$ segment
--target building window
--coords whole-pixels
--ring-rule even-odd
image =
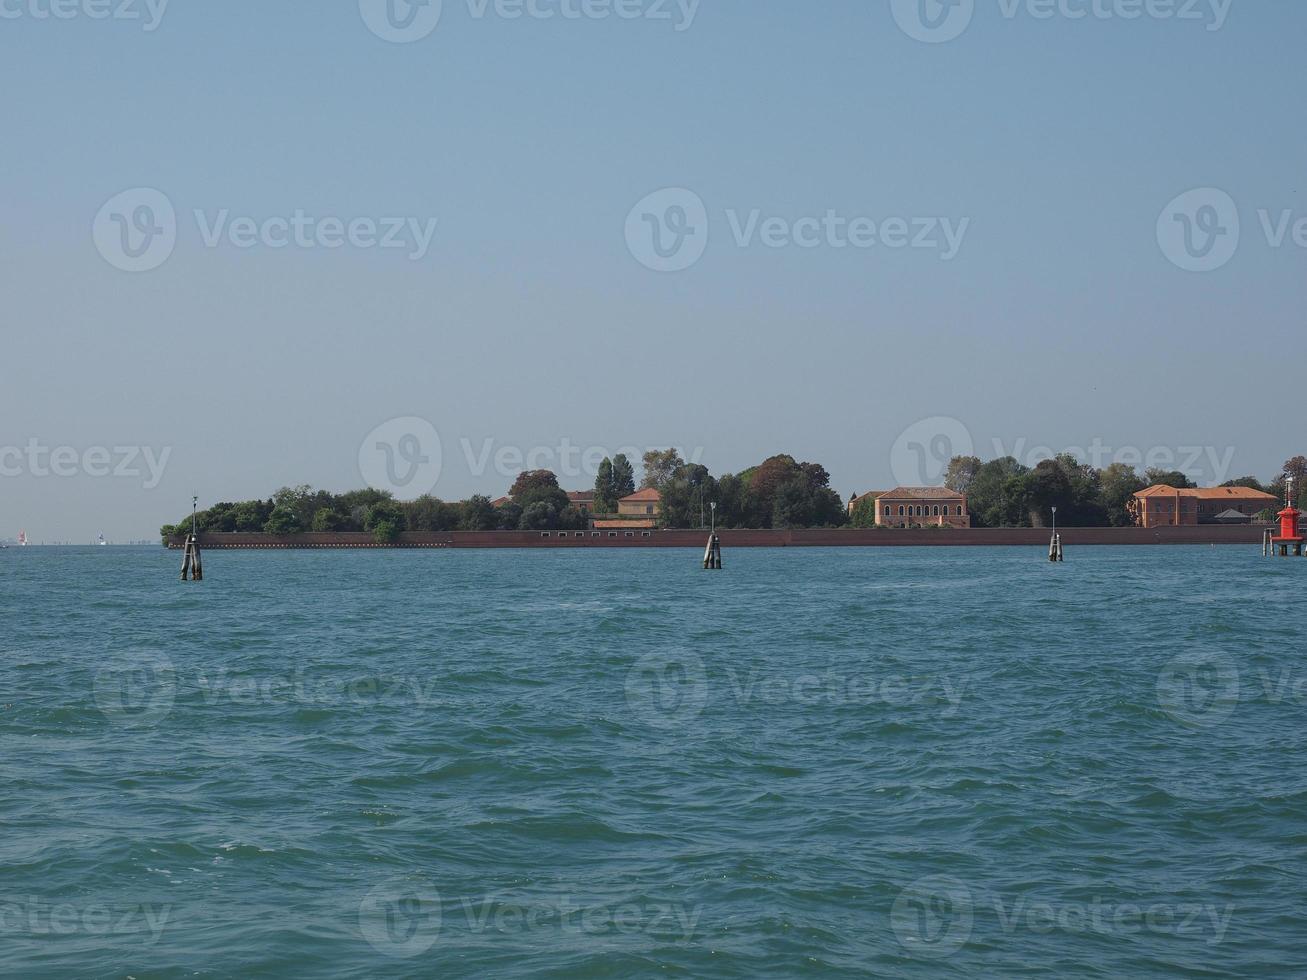
[[[548,538],[551,536],[550,532],[546,531],[545,532],[541,532],[541,537],[544,538]]]
[[[597,537],[601,537],[602,532],[598,531],[592,531],[590,536],[597,538]]]
[[[905,516],[905,509],[903,505],[900,505],[898,509],[898,516]]]
[[[887,504],[884,509],[884,516],[888,517],[891,516],[891,507]]]
[[[630,531],[626,531],[625,534],[626,537],[634,537],[634,532]]]
[[[963,507],[959,505],[956,509],[956,516],[963,517]]]
[[[645,538],[651,537],[651,532],[647,531],[643,531],[641,534],[642,537]]]
[[[939,516],[940,513],[938,505],[934,505],[932,509],[932,516]]]
[[[615,538],[619,536],[618,535],[616,531],[610,531],[608,536],[611,538]]]
[[[647,505],[646,510],[646,515],[653,515],[654,511],[653,505]]]

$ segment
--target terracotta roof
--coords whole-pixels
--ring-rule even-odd
[[[877,499],[885,494],[880,491],[872,491],[864,494],[857,494],[852,497],[849,503],[851,507],[856,505],[863,500],[868,498]]]
[[[645,488],[625,497],[621,498],[619,502],[630,502],[634,503],[651,502],[658,502],[662,499],[659,491],[653,488]]]
[[[571,502],[593,502],[595,497],[595,493],[592,489],[591,491],[570,491],[566,494]]]
[[[1178,489],[1163,485],[1155,485],[1133,495],[1138,498],[1165,497],[1182,497],[1206,500],[1279,501],[1274,495],[1245,487],[1188,488]]]
[[[879,496],[890,499],[941,499],[960,500],[964,499],[964,494],[951,490],[945,487],[898,487]]]
[[[492,506],[498,508],[502,507],[511,502],[511,498],[507,496],[504,496],[492,501]]]
[[[609,529],[614,530],[626,529],[630,530],[641,529],[652,529],[656,526],[655,521],[648,519],[620,520],[593,520],[593,528],[597,530]]]

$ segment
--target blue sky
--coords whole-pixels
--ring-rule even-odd
[[[911,35],[916,0],[829,0],[822,4],[704,0],[693,8],[659,0],[596,0],[536,0],[534,15],[479,0],[445,0],[429,34],[397,44],[377,36],[374,0],[321,4],[171,0],[155,23],[145,0],[65,0],[64,18],[45,16],[51,0],[0,3],[0,75],[4,81],[0,243],[5,363],[0,409],[0,538],[24,528],[36,539],[144,538],[201,499],[247,499],[299,481],[341,490],[364,484],[359,448],[389,419],[424,418],[439,435],[438,496],[504,492],[517,457],[562,470],[569,489],[593,482],[570,452],[678,445],[720,474],[781,451],[826,464],[842,494],[905,482],[907,443],[1017,452],[1097,445],[1184,463],[1203,481],[1272,472],[1304,446],[1294,437],[1296,376],[1274,368],[1299,352],[1307,266],[1306,132],[1299,115],[1307,8],[1294,2],[1003,0],[924,9],[959,35],[935,44]],[[141,188],[163,195],[175,212],[175,242],[158,266],[132,273],[113,236],[132,243]],[[685,201],[703,251],[678,272],[649,269],[653,254],[628,227],[671,230]],[[1177,256],[1173,237],[1188,219],[1217,249]],[[26,450],[70,447],[59,476]],[[86,454],[107,448],[117,477]],[[299,245],[283,229],[313,219]],[[872,243],[848,244],[850,222]]]

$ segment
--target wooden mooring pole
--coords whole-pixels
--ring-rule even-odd
[[[198,543],[197,520],[198,496],[193,498],[193,507],[192,530],[186,540],[181,578],[182,581],[203,581],[202,560]]]
[[[1049,551],[1049,562],[1064,562],[1064,556],[1062,544],[1060,536],[1056,530],[1056,518],[1057,508],[1053,506],[1052,511],[1053,516],[1052,527],[1053,531]]]
[[[712,512],[712,525],[703,560],[703,567],[706,571],[710,569],[717,570],[722,570],[722,562],[720,538],[715,531],[715,514],[717,505],[715,501],[711,504]]]

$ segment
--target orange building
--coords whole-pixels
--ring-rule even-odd
[[[658,490],[650,488],[646,488],[618,500],[618,517],[632,517],[651,518],[657,516],[661,496]]]
[[[1135,494],[1129,508],[1137,526],[1146,528],[1162,526],[1191,526],[1217,522],[1218,518],[1230,511],[1252,517],[1266,510],[1278,507],[1280,501],[1274,495],[1246,487],[1191,488],[1179,489],[1163,485],[1155,485]]]

